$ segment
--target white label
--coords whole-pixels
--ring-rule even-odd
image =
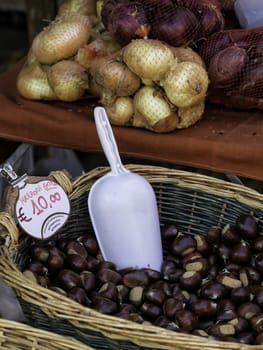
[[[57,183],[50,180],[43,180],[35,184],[27,183],[24,188],[20,188],[19,197],[16,203],[16,217],[19,224],[26,233],[36,238],[42,239],[46,239],[55,234],[65,223],[69,217],[70,209],[70,202],[63,188]]]

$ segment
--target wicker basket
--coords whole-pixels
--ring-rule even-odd
[[[230,342],[216,341],[197,336],[180,333],[149,325],[135,323],[116,317],[105,315],[83,306],[67,298],[27,280],[20,271],[23,266],[31,238],[18,230],[11,216],[6,213],[1,213],[0,220],[6,234],[5,245],[1,247],[0,275],[7,284],[14,288],[22,307],[29,322],[40,328],[68,335],[73,335],[82,342],[88,344],[97,349],[184,349],[193,350],[201,349],[205,350],[218,349],[240,349],[244,350],[263,349],[263,346],[254,346]],[[241,213],[253,211],[259,219],[260,228],[263,229],[263,195],[251,189],[199,174],[153,166],[133,165],[127,165],[129,169],[147,178],[153,186],[157,198],[161,225],[165,222],[176,222],[182,232],[193,234],[204,234],[211,225],[222,225],[233,223]],[[88,212],[87,203],[88,192],[93,182],[109,171],[108,167],[95,169],[75,179],[72,183],[57,171],[54,175],[67,191],[72,205],[72,214],[64,229],[59,233],[59,237],[77,237],[79,233],[86,229],[91,229]]]
[[[16,322],[11,320],[0,319],[0,349],[13,350],[44,350],[48,349],[57,350],[93,350],[90,346],[85,345],[73,338],[60,335],[50,332],[38,329],[25,324]]]

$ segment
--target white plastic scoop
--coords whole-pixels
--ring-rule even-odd
[[[126,169],[122,164],[111,126],[104,108],[100,107],[96,107],[94,112],[96,127],[103,150],[112,170],[95,182],[91,188],[88,199],[88,206],[91,220],[103,258],[108,261],[114,262],[119,269],[128,268],[149,268],[160,271],[163,259],[159,218],[155,194],[151,185],[145,178]]]

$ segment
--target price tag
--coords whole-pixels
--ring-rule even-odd
[[[25,183],[24,187],[19,187],[19,195],[16,203],[15,210],[16,217],[19,224],[25,232],[34,237],[41,239],[46,239],[55,234],[66,222],[70,213],[70,202],[64,190],[58,183],[46,179],[33,184],[31,183]]]

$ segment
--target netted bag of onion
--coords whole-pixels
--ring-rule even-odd
[[[140,127],[159,133],[170,132],[176,129],[186,128],[194,124],[203,117],[205,106],[205,100],[209,83],[208,74],[204,63],[200,56],[190,47],[173,47],[162,41],[154,39],[135,39],[118,51],[111,55],[99,57],[92,62],[89,70],[90,78],[90,92],[99,98],[106,110],[110,121],[114,125]]]
[[[207,66],[210,82],[209,90],[207,97],[209,101],[230,107],[242,109],[250,109],[255,108],[263,110],[263,27],[249,29],[239,29],[225,30],[215,33],[202,43],[198,51],[200,55],[204,60]]]

